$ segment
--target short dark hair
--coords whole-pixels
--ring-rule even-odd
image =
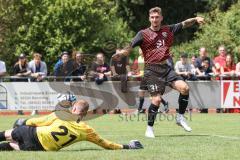
[[[181,53],[180,57],[183,58],[188,58],[188,57],[187,53]]]
[[[63,51],[60,56],[61,57],[64,55],[68,55],[69,57],[69,53],[67,51]]]
[[[160,7],[153,7],[155,8],[151,8],[149,11],[149,15],[152,13],[156,12],[160,14],[161,15],[162,15],[162,11]]]

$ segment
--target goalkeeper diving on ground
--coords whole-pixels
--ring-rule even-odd
[[[24,120],[19,118],[15,123],[13,129],[7,130],[0,133],[0,141],[4,143],[0,143],[0,151],[10,151],[14,150],[33,151],[57,151],[61,149],[77,142],[84,141],[88,141],[96,144],[106,149],[114,149],[112,150],[121,149],[139,149],[143,148],[142,144],[137,140],[132,140],[127,144],[120,144],[109,141],[103,138],[97,134],[95,130],[82,121],[82,120],[87,114],[89,107],[88,101],[83,100],[79,100],[74,102],[68,110],[57,110],[48,115],[36,118],[32,118]]]

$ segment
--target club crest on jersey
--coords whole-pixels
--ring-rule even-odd
[[[167,36],[167,32],[162,32],[162,35],[165,39]]]
[[[157,33],[153,32],[154,33],[150,33],[150,39],[153,40],[157,37]]]

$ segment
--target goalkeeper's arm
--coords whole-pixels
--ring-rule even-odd
[[[89,141],[98,145],[106,149],[110,149],[114,150],[121,149],[142,149],[143,147],[141,143],[137,140],[132,140],[128,143],[130,144],[118,144],[107,140],[99,136],[96,132],[92,132],[92,133],[88,135],[87,140],[88,141]]]

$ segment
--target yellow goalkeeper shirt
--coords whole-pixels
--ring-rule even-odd
[[[98,145],[106,149],[122,149],[124,145],[114,143],[100,137],[95,131],[95,130],[83,122],[76,123],[78,117],[70,113],[63,111],[56,111],[48,115],[37,118],[33,118],[29,119],[26,121],[26,125],[31,126],[36,126],[37,138],[38,136],[39,141],[43,147],[46,151],[55,151],[72,144],[81,141],[89,141]]]

